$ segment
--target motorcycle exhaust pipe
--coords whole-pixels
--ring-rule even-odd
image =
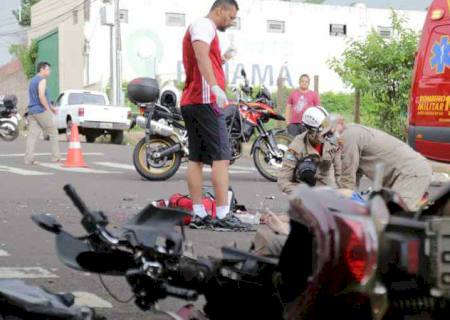
[[[171,136],[175,133],[173,128],[170,126],[164,123],[157,121],[151,120],[150,123],[150,129],[152,134],[158,134],[162,136],[170,137]],[[147,122],[147,118],[142,116],[138,116],[137,118],[136,116],[136,124],[140,127],[144,129],[146,129]]]
[[[156,152],[152,154],[152,158],[154,159],[158,159],[166,157],[178,152],[181,150],[181,146],[178,142],[177,144],[166,149],[160,152]]]

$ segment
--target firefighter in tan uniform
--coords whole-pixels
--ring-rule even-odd
[[[329,113],[322,107],[311,107],[304,112],[303,119],[303,123],[306,127],[307,131],[295,137],[284,157],[282,167],[279,172],[278,177],[278,185],[281,191],[290,194],[299,183],[304,182],[309,184],[308,181],[300,179],[296,175],[298,172],[300,162],[306,157],[314,155],[317,162],[317,171],[314,178],[318,185],[323,186],[327,186],[340,187],[341,163],[341,147],[336,138],[335,139],[328,120]]]
[[[385,187],[390,188],[398,193],[410,210],[414,211],[418,209],[420,205],[420,201],[428,189],[432,179],[432,170],[431,166],[423,156],[416,152],[406,144],[398,139],[380,130],[375,129],[356,124],[350,124],[346,125],[342,117],[338,117],[332,121],[337,123],[335,124],[337,135],[341,135],[341,140],[343,145],[342,156],[342,169],[341,184],[342,188],[357,189],[357,172],[359,171],[370,179],[374,179],[375,163],[382,162],[385,166],[384,170],[383,185]]]
[[[302,120],[308,131],[296,136],[283,160],[283,165],[278,176],[278,185],[282,191],[289,194],[301,183],[305,183],[311,186],[315,185],[336,187],[340,187],[341,161],[341,147],[331,130],[328,111],[321,107],[311,107],[304,112]],[[254,253],[259,255],[268,256],[279,256],[289,233],[289,217],[286,215],[276,215],[270,212],[266,218],[266,227],[259,228],[254,240]]]

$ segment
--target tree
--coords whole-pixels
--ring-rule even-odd
[[[30,26],[31,24],[31,6],[35,4],[41,0],[21,0],[20,10],[13,10],[12,12],[19,24],[19,25],[24,26]]]
[[[9,52],[17,57],[20,61],[22,65],[24,72],[28,79],[32,78],[36,72],[35,67],[35,63],[37,58],[38,48],[36,41],[32,41],[30,48],[22,44],[14,44],[9,47]]]
[[[334,58],[329,61],[330,66],[342,79],[344,83],[364,95],[368,95],[373,102],[369,107],[363,108],[362,115],[368,124],[382,129],[402,139],[406,139],[406,131],[407,111],[415,53],[417,48],[419,36],[417,32],[404,27],[405,20],[393,11],[392,16],[392,30],[391,37],[387,39],[381,36],[376,30],[372,30],[365,40],[350,41],[341,58]]]

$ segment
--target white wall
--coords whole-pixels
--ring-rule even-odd
[[[275,1],[241,0],[239,15],[241,22],[241,30],[229,30],[220,34],[222,50],[228,48],[231,36],[238,49],[238,56],[226,67],[229,83],[233,84],[240,65],[244,65],[251,80],[258,84],[262,79],[268,87],[275,87],[277,77],[283,67],[289,71],[292,85],[296,86],[299,74],[306,73],[320,76],[320,91],[341,91],[345,89],[338,76],[330,70],[326,62],[330,58],[340,55],[349,39],[363,37],[373,28],[390,25],[390,10],[307,4]],[[155,65],[157,74],[164,79],[176,79],[180,77],[182,53],[182,40],[188,24],[207,13],[213,0],[197,0],[193,1],[177,0],[121,0],[121,8],[129,10],[129,24],[122,24],[123,50],[123,71],[124,79],[129,80],[138,76],[155,76]],[[109,78],[109,28],[100,25],[99,8],[102,4],[97,2],[92,5],[91,20],[86,26],[85,33],[91,44],[90,61],[90,83],[101,81],[105,86]],[[400,11],[409,19],[408,26],[416,30],[421,30],[426,15],[426,11]],[[165,12],[186,13],[186,27],[166,27]],[[285,34],[267,32],[267,20],[285,20]],[[347,37],[334,37],[329,35],[329,24],[347,24]],[[263,73],[267,71],[265,79]]]

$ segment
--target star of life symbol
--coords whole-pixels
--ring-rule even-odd
[[[431,68],[436,70],[437,73],[443,73],[447,67],[450,67],[450,44],[448,36],[442,36],[439,42],[435,43],[432,48],[432,55],[430,60]]]

